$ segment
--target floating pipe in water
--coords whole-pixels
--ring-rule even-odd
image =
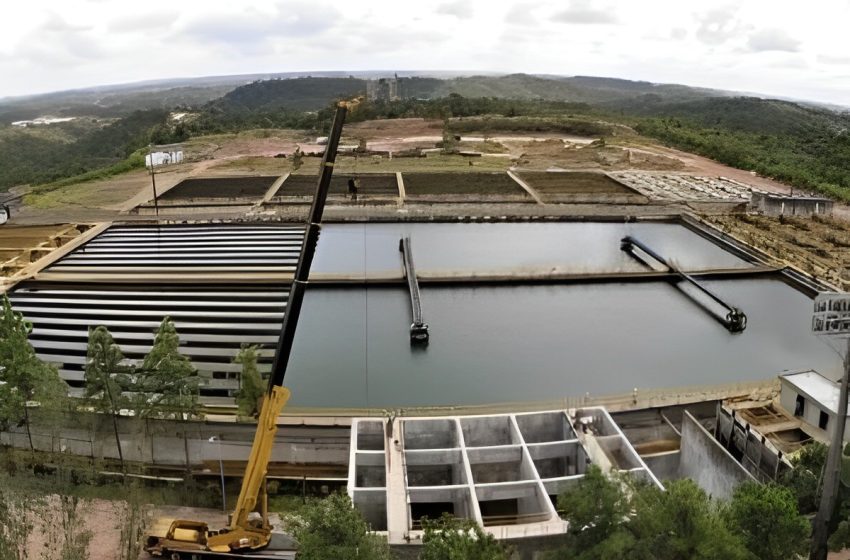
[[[732,333],[744,332],[747,324],[747,317],[742,310],[727,303],[691,276],[673,265],[645,244],[631,236],[626,236],[621,241],[621,249],[652,270],[658,270],[657,266],[653,266],[653,261],[667,272],[674,274],[681,280],[686,282],[724,309],[726,313],[718,315],[703,302],[699,301],[691,294],[683,290],[676,284],[680,291],[692,299],[722,324]]]
[[[412,318],[413,322],[410,326],[410,341],[411,345],[427,345],[429,342],[429,326],[422,320],[421,301],[420,291],[415,271],[412,254],[411,242],[409,237],[403,237],[399,243],[399,251],[402,253],[405,276],[408,284],[411,302]]]

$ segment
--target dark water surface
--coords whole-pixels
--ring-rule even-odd
[[[426,350],[411,349],[408,336],[410,318],[407,292],[402,288],[309,289],[296,339],[295,352],[287,378],[296,406],[382,407],[469,404],[557,399],[570,396],[614,394],[642,388],[679,387],[767,379],[785,370],[813,368],[833,378],[840,374],[840,357],[810,332],[811,300],[777,278],[714,281],[711,288],[747,313],[749,322],[746,332],[733,335],[672,286],[662,282],[649,283],[500,287],[429,288],[422,291],[424,317],[431,327],[431,343]],[[737,259],[715,247],[664,226],[654,225],[641,234],[674,235],[664,241],[673,249],[680,243],[696,246],[700,257],[729,266]],[[567,253],[582,258],[584,254],[566,242],[535,251],[525,262],[552,262]],[[426,260],[433,266],[464,264],[457,244]],[[619,225],[593,224],[612,240],[617,239]],[[509,264],[494,248],[488,248],[489,263]],[[446,243],[452,237],[439,229],[428,241]],[[419,250],[428,246],[415,226]],[[484,262],[482,255],[471,255],[474,266]],[[614,251],[603,264],[617,265]],[[485,244],[486,235],[475,234],[476,243]],[[585,245],[600,246],[599,240],[585,240]],[[460,246],[469,247],[473,242],[464,238]],[[698,254],[685,251],[682,260]]]
[[[555,269],[568,272],[613,272],[646,270],[641,265],[620,250],[620,240],[627,235],[634,236],[687,271],[718,268],[747,268],[749,264],[683,226],[673,223],[640,223],[563,222],[559,223],[441,223],[331,224],[324,226],[312,272],[362,274],[401,273],[401,259],[398,246],[399,238],[406,234],[411,237],[416,267],[418,273],[444,273],[452,271],[485,272],[526,269]]]

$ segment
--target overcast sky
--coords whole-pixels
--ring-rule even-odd
[[[754,92],[850,105],[850,0],[786,1],[589,0],[519,1],[475,0],[420,1],[388,0],[324,1],[181,0],[176,2],[93,0],[59,1],[27,0],[4,3],[0,27],[0,97],[162,78],[231,74],[321,70],[464,70],[607,76]]]

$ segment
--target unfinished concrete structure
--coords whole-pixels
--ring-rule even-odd
[[[749,207],[751,211],[770,216],[781,216],[785,215],[794,216],[832,215],[834,202],[830,199],[822,197],[785,195],[773,193],[753,191]]]
[[[709,177],[679,174],[663,174],[632,172],[616,172],[609,175],[651,199],[658,200],[689,202],[709,201],[714,202],[727,202],[736,204],[749,201],[753,189],[747,185],[734,180],[723,177]]]
[[[352,425],[348,491],[353,501],[375,530],[386,531],[392,544],[416,542],[421,538],[421,518],[434,519],[445,513],[475,521],[499,538],[520,538],[564,533],[567,527],[554,508],[557,495],[583,477],[589,464],[597,464],[602,470],[626,473],[660,486],[659,482],[643,462],[603,407],[533,413],[474,416],[390,419],[355,419]]]
[[[61,224],[42,226],[5,226],[0,229],[0,287],[5,282],[27,274],[27,269],[35,268],[33,265],[56,250],[68,244],[93,228],[94,224]]]
[[[762,481],[776,480],[792,467],[789,457],[813,439],[804,431],[802,423],[779,407],[771,400],[753,400],[746,398],[734,398],[718,403],[714,428],[714,437],[752,476]]]
[[[598,203],[603,204],[645,204],[649,202],[648,197],[608,174],[595,172],[542,171],[531,171],[519,170],[516,175],[537,193],[544,204]]]

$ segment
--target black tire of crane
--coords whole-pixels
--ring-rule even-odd
[[[181,560],[182,557],[181,557],[180,553],[176,552],[172,552],[170,556],[170,559],[173,560]]]

